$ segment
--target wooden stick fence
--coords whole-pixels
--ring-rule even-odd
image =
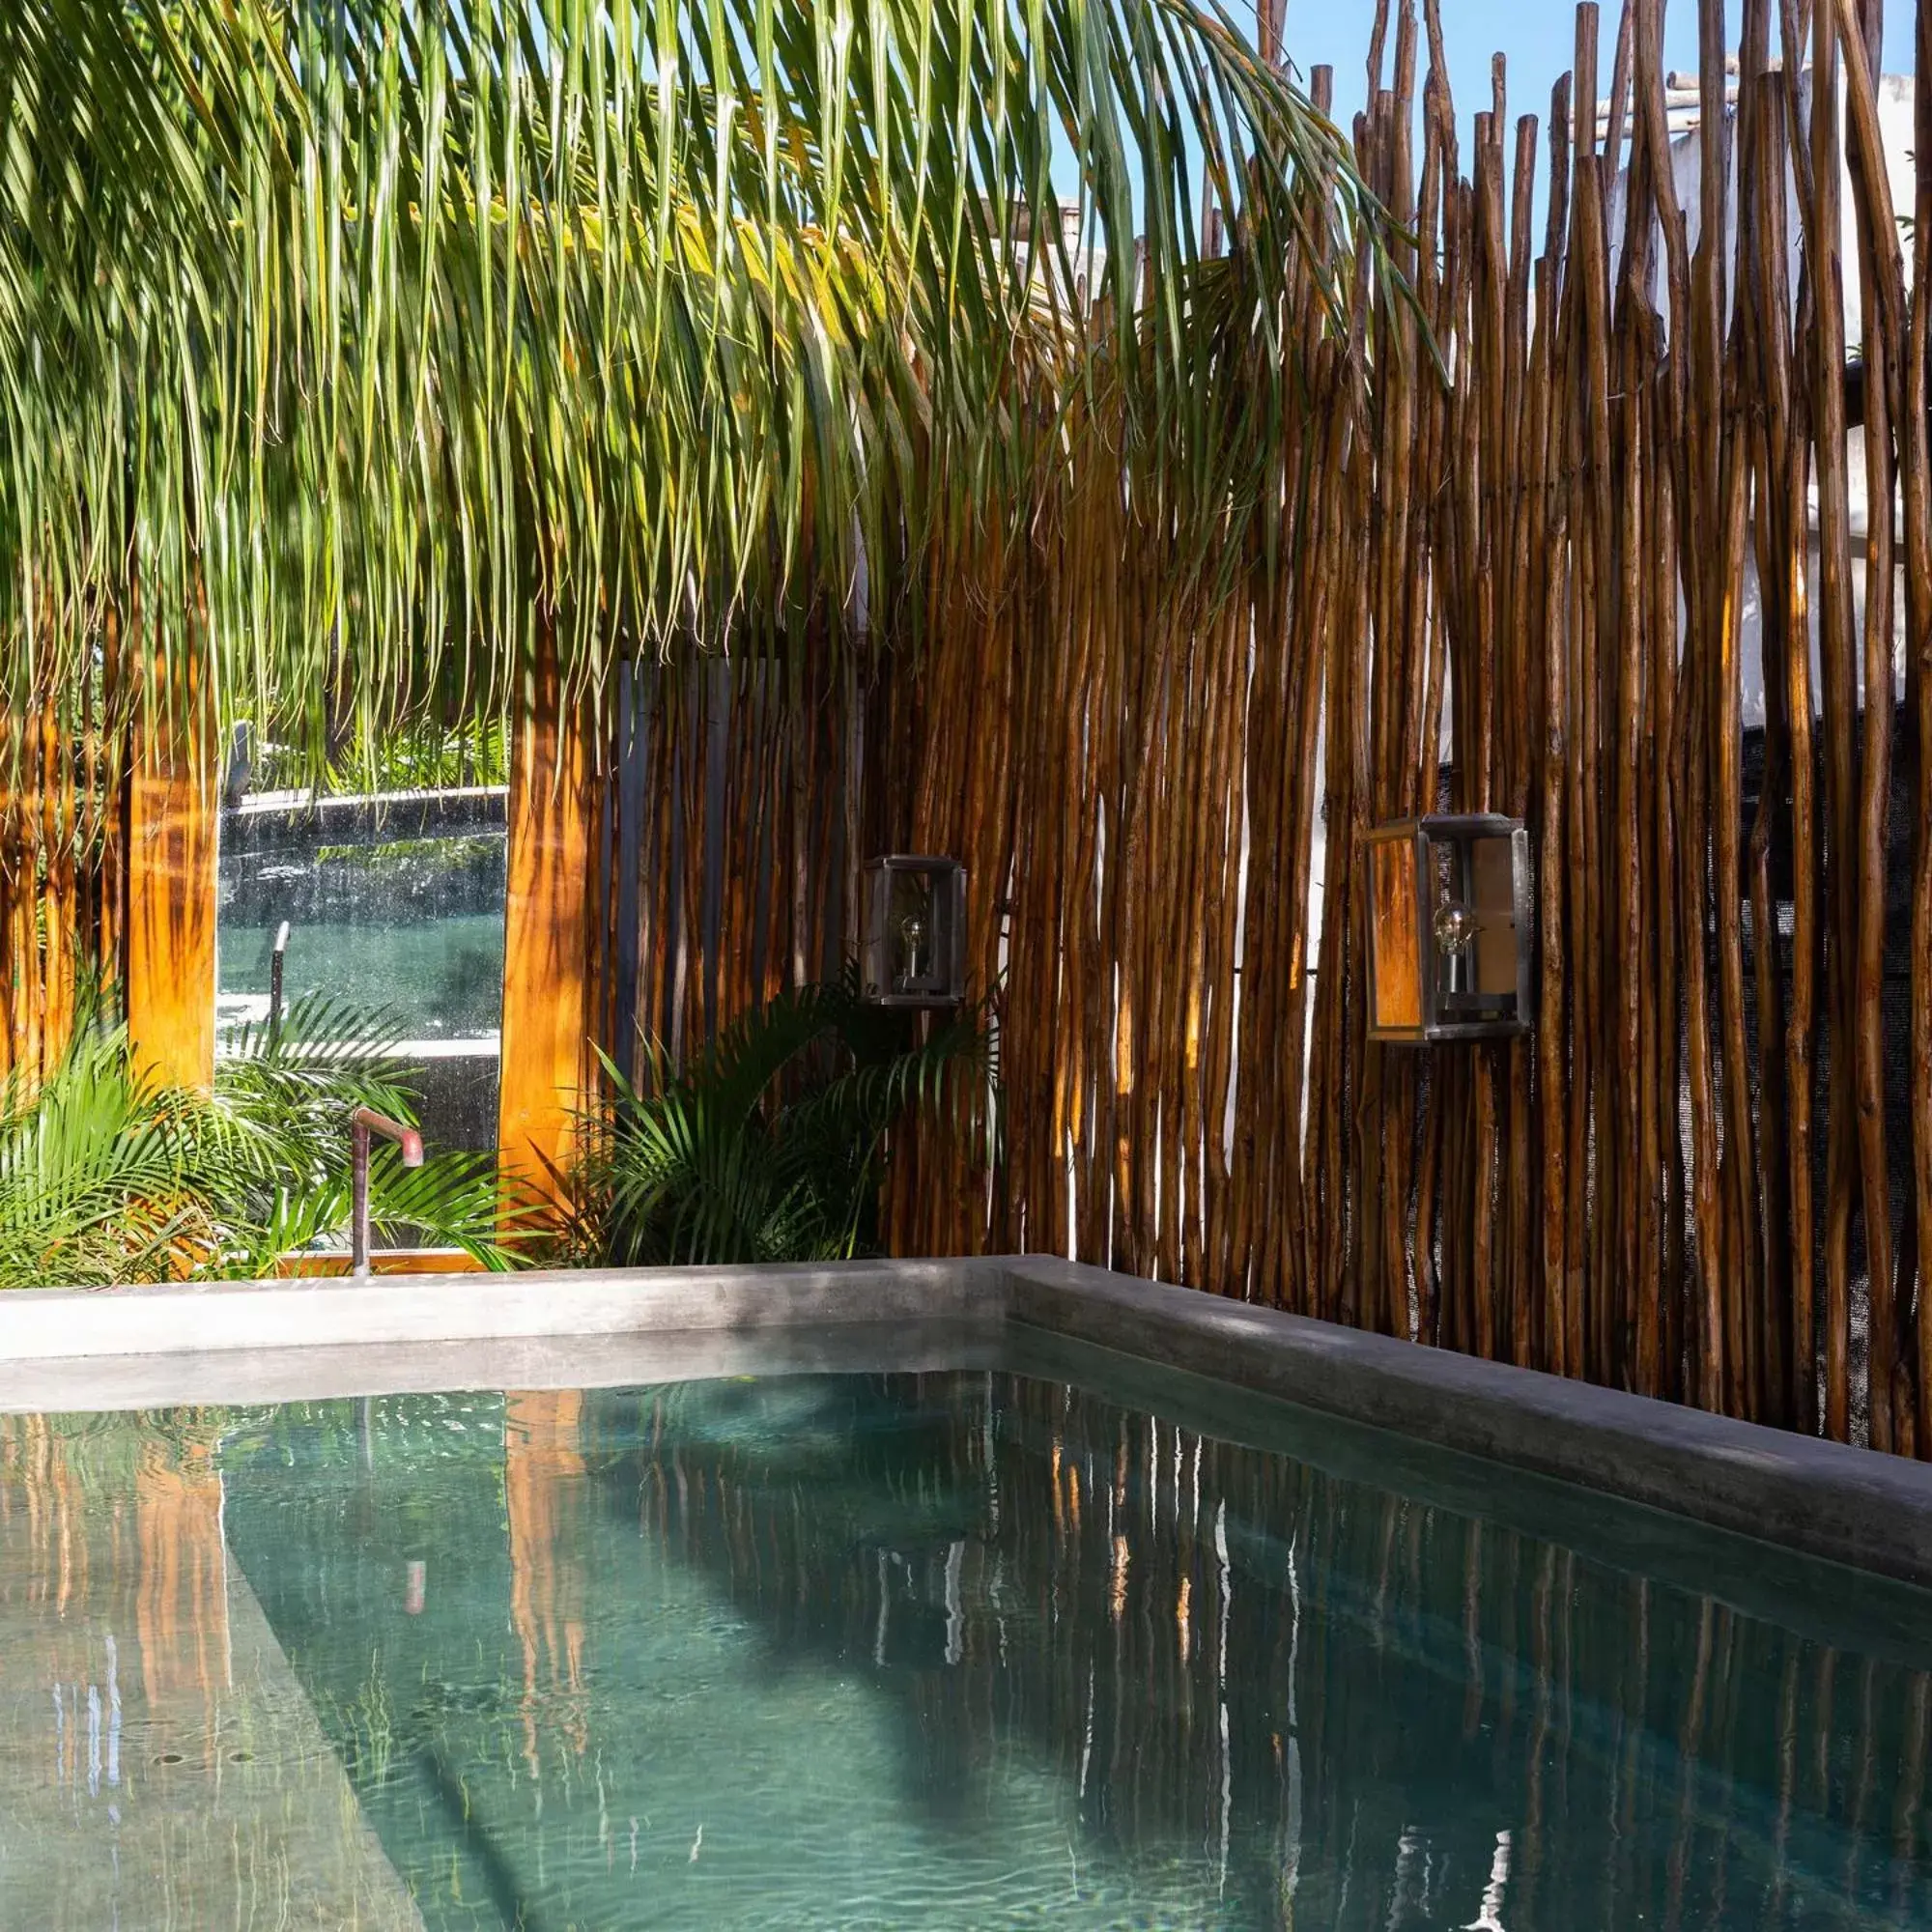
[[[710,687],[724,718],[654,750],[653,902],[639,911],[639,1000],[676,1038],[852,945],[849,892],[819,889],[804,952],[795,883],[890,846],[955,852],[971,868],[975,969],[1002,990],[1003,1146],[990,1184],[966,1134],[902,1150],[891,1222],[900,1246],[1045,1248],[1382,1330],[1907,1453],[1932,1454],[1932,1311],[1918,1258],[1932,1248],[1932,875],[1926,834],[1932,549],[1925,385],[1927,185],[1915,191],[1908,274],[1878,107],[1879,9],[1751,1],[1728,80],[1721,7],[1701,5],[1697,130],[1672,136],[1658,0],[1627,5],[1601,116],[1595,7],[1577,10],[1577,64],[1539,118],[1509,120],[1502,60],[1464,156],[1435,12],[1383,1],[1355,144],[1364,176],[1414,236],[1411,302],[1360,270],[1346,331],[1325,324],[1309,288],[1289,319],[1304,397],[1267,539],[1207,583],[1105,458],[1105,423],[1078,423],[1017,544],[965,534],[935,567],[932,627],[922,647],[834,669],[775,704],[754,655]],[[1416,1053],[1367,1039],[1362,836],[1373,823],[1442,806],[1525,817],[1537,851],[1538,1029],[1526,1042]],[[724,905],[695,956],[701,888],[665,902],[667,855],[697,856],[696,800],[715,795]],[[1765,706],[1749,797],[1744,693],[1752,601]],[[1904,735],[1893,745],[1895,600],[1902,581]],[[1918,58],[1914,126],[1927,130],[1928,62]]]
[[[0,1074],[31,1086],[61,1057],[88,993],[83,979],[104,960],[119,960],[126,943],[129,809],[134,781],[127,730],[111,714],[117,640],[111,632],[104,641],[105,675],[69,710],[49,692],[24,715],[0,720],[0,733],[19,739],[12,792],[0,792]],[[175,775],[164,747],[150,745],[139,767],[151,802]],[[211,945],[213,907],[206,905]],[[204,1017],[212,1035],[213,1006]]]
[[[1932,1328],[1918,1258],[1927,1250],[1932,1026],[1924,722],[1929,578],[1922,221],[1903,264],[1876,99],[1877,11],[1788,8],[1747,7],[1728,106],[1720,7],[1704,5],[1695,204],[1679,206],[1655,0],[1633,0],[1622,20],[1607,125],[1597,138],[1594,7],[1578,9],[1577,76],[1509,135],[1501,61],[1464,169],[1435,18],[1383,6],[1357,156],[1387,206],[1418,228],[1414,309],[1361,277],[1347,339],[1304,317],[1309,400],[1299,468],[1282,478],[1282,541],[1247,562],[1235,605],[1185,611],[1134,582],[1159,539],[1089,474],[1070,483],[1065,516],[1033,526],[1048,606],[1005,605],[1007,642],[942,637],[921,668],[938,729],[971,728],[978,759],[1011,776],[994,810],[1021,830],[975,878],[1011,903],[1003,937],[980,933],[980,971],[1006,970],[1007,1149],[989,1236],[1905,1453],[1932,1453]],[[1533,1041],[1415,1055],[1366,1038],[1364,831],[1438,803],[1526,817],[1539,858],[1540,1023]],[[953,696],[1005,648],[1027,679],[1004,753]],[[1757,798],[1745,797],[1745,605],[1754,585],[1766,703]],[[911,839],[959,850],[987,829],[942,785],[946,810],[915,812]],[[1892,746],[1894,582],[1903,573],[1906,738]],[[1857,250],[1861,361],[1847,365],[1841,258]],[[1888,956],[1909,956],[1909,1020],[1888,990]],[[1871,511],[1853,554],[1856,463]],[[1929,63],[1919,60],[1913,113],[1925,126]],[[1544,233],[1531,231],[1547,130]],[[1429,371],[1424,321],[1449,380]]]

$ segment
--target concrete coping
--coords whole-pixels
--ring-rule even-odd
[[[1009,1319],[1420,1441],[1606,1494],[1829,1560],[1932,1587],[1932,1465],[1722,1417],[1681,1406],[1070,1264],[1025,1259],[1009,1266]]]
[[[1932,1466],[1065,1262],[1019,1257],[724,1268],[521,1272],[0,1293],[0,1409],[125,1407],[183,1401],[289,1400],[298,1392],[378,1393],[430,1387],[526,1385],[528,1372],[604,1383],[722,1373],[735,1336],[766,1372],[783,1365],[782,1330],[796,1331],[806,1362],[931,1366],[951,1350],[969,1367],[993,1359],[974,1338],[1045,1334],[1169,1367],[1248,1394],[1290,1404],[1911,1583],[1932,1587]],[[823,1332],[862,1323],[885,1344],[828,1349]]]

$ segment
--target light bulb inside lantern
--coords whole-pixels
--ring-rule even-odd
[[[1475,916],[1466,906],[1453,900],[1444,902],[1437,908],[1433,921],[1433,935],[1437,951],[1446,958],[1454,958],[1466,952],[1477,936],[1480,924]]]
[[[899,922],[899,933],[903,947],[904,978],[909,981],[920,980],[924,977],[925,968],[923,955],[926,930],[923,918],[919,913],[910,913]]]

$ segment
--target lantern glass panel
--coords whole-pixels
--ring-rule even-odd
[[[1374,899],[1372,932],[1375,1024],[1379,1029],[1420,1029],[1423,1023],[1422,989],[1418,969],[1420,958],[1417,850],[1413,838],[1379,839],[1370,846]]]
[[[1512,837],[1503,835],[1478,837],[1470,846],[1472,903],[1477,928],[1473,949],[1474,991],[1485,1000],[1506,1000],[1514,1008],[1518,987],[1519,938],[1516,925],[1515,876]]]
[[[1427,948],[1428,970],[1434,973],[1437,1009],[1446,1015],[1463,1011],[1475,993],[1474,967],[1475,941],[1479,928],[1466,882],[1466,848],[1453,838],[1437,836],[1429,840],[1429,867],[1432,877],[1432,906]]]
[[[1518,927],[1516,829],[1477,830],[1447,826],[1438,821],[1431,830],[1428,860],[1433,900],[1429,930],[1435,1025],[1462,1029],[1520,1022],[1521,937]]]
[[[895,855],[873,861],[867,869],[863,985],[866,999],[876,1004],[913,1008],[939,1008],[958,1005],[964,994],[964,871],[956,861]]]

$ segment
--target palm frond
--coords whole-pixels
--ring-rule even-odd
[[[173,1274],[182,1246],[195,1242],[205,1226],[185,1180],[186,1146],[166,1097],[131,1073],[125,1039],[117,1032],[89,1029],[78,1035],[52,1077],[37,1088],[15,1074],[0,1092],[0,1285],[99,1285]]]
[[[393,1030],[318,997],[292,1007],[283,1037],[272,1050],[259,1035],[244,1039],[244,1052],[220,1062],[212,1094],[155,1086],[136,1070],[124,1029],[88,1010],[50,1075],[37,1084],[15,1074],[0,1087],[0,1288],[268,1275],[291,1252],[339,1240],[350,1214],[350,1115],[365,1104],[412,1122],[412,1097],[395,1075]],[[522,1214],[500,1204],[491,1157],[443,1153],[414,1171],[402,1168],[394,1149],[383,1149],[371,1164],[372,1221],[381,1235],[463,1249],[490,1268],[516,1265]]]
[[[127,710],[157,655],[170,701],[244,712],[320,770],[348,739],[366,759],[396,722],[496,719],[544,646],[556,649],[577,694],[600,704],[616,663],[649,650],[728,648],[744,612],[815,601],[846,624],[861,565],[884,572],[867,635],[917,634],[928,543],[960,511],[1024,522],[1031,471],[1068,461],[1060,407],[1103,386],[1119,401],[1122,443],[1094,450],[1196,552],[1252,509],[1293,370],[1276,320],[1292,275],[1333,295],[1362,245],[1379,263],[1384,225],[1339,132],[1218,12],[1186,0],[1038,1],[892,0],[857,11],[813,0],[238,0],[221,8],[22,0],[0,22],[0,104],[16,166],[0,174],[0,679],[9,697]],[[1204,167],[1232,252],[1205,259],[1192,213]]]
[[[584,1122],[584,1149],[567,1190],[577,1205],[570,1241],[581,1258],[628,1264],[752,1263],[846,1258],[870,1246],[886,1139],[893,1127],[916,1114],[934,1111],[969,1084],[983,1093],[990,1064],[984,1010],[970,1009],[917,1039],[911,1017],[867,1007],[850,977],[783,995],[739,1019],[677,1071],[660,1046],[647,1043],[645,1084],[635,1087],[607,1060],[605,1105]]]

